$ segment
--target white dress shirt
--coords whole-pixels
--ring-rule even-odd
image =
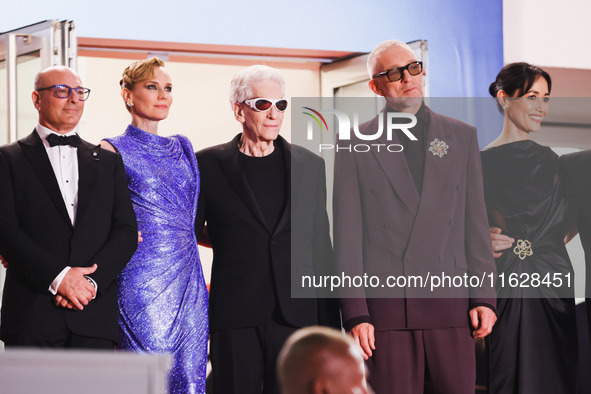
[[[78,200],[78,181],[79,177],[78,166],[77,148],[66,145],[50,146],[46,139],[51,134],[61,135],[39,124],[36,128],[38,134],[41,139],[46,151],[54,173],[72,225],[75,225],[76,212]],[[57,290],[64,277],[71,267],[67,266],[59,274],[50,285],[49,290],[53,295],[57,295]],[[76,128],[64,135],[67,136],[76,135]]]

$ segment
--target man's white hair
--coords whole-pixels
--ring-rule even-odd
[[[276,69],[265,65],[253,65],[237,73],[233,78],[231,82],[230,95],[230,104],[239,103],[248,99],[253,98],[252,87],[254,83],[264,80],[271,80],[276,82],[281,86],[282,95],[285,95],[285,84],[284,79],[280,72]]]
[[[386,51],[394,47],[400,47],[405,49],[409,51],[414,57],[414,52],[410,46],[404,42],[397,40],[386,40],[376,46],[369,55],[367,62],[367,67],[370,79],[376,72],[375,68],[377,63],[378,58]]]

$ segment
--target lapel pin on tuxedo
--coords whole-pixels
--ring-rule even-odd
[[[432,142],[431,140],[429,148],[428,150],[435,156],[439,156],[437,157],[441,158],[448,153],[449,146],[443,141],[436,138]]]
[[[101,149],[99,144],[93,150],[92,152],[92,156],[93,160],[97,161],[101,159],[99,157],[98,154],[98,150]]]

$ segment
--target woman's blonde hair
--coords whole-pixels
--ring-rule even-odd
[[[125,88],[131,91],[136,83],[144,81],[154,77],[156,67],[164,67],[165,63],[160,59],[156,57],[152,57],[150,58],[136,61],[126,67],[122,74],[122,78],[119,83],[121,88]],[[126,105],[126,110],[131,111],[130,107]]]

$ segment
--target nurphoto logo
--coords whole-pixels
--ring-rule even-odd
[[[347,112],[334,109],[325,109],[318,111],[310,107],[302,107],[305,111],[302,113],[308,116],[307,123],[307,139],[311,142],[314,138],[314,129],[316,128],[323,132],[329,132],[328,124],[323,114],[333,114],[336,118],[337,127],[335,131],[336,133],[335,144],[323,143],[319,144],[319,151],[328,150],[356,152],[367,152],[371,150],[386,150],[389,152],[400,152],[404,149],[401,144],[378,143],[371,143],[351,144],[343,143],[351,140],[351,130],[358,140],[375,142],[381,139],[383,141],[382,135],[386,132],[386,142],[392,141],[392,137],[395,130],[399,130],[408,138],[413,141],[417,141],[417,139],[410,130],[417,124],[416,116],[412,114],[397,112],[378,113],[377,130],[373,130],[368,134],[362,133],[359,129],[359,116],[357,112],[352,113],[353,123],[351,128],[351,118]],[[384,113],[386,121],[384,123]]]

